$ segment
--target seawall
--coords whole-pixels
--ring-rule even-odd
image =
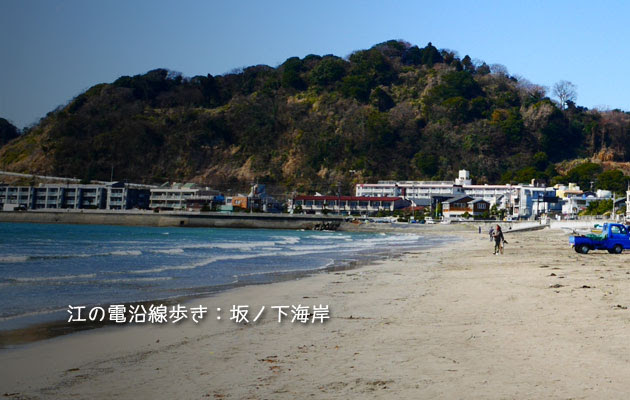
[[[249,213],[199,213],[175,212],[161,213],[145,212],[85,210],[77,211],[0,211],[0,222],[39,223],[115,225],[135,226],[180,227],[244,228],[287,229],[327,230],[336,230],[344,219],[334,216]]]

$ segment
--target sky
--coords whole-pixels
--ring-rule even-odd
[[[326,1],[211,1],[116,0],[98,1],[70,0],[0,0],[0,115],[21,128],[35,124],[48,113],[98,83],[112,82],[121,76],[141,74],[156,68],[166,68],[180,72],[185,76],[225,74],[237,68],[261,64],[276,67],[289,57],[332,54],[345,57],[353,52],[392,39],[401,39],[421,47],[430,42],[439,49],[449,49],[490,64],[503,64],[511,74],[549,88],[562,79],[577,85],[577,104],[590,108],[630,110],[630,47],[627,43],[630,36],[630,1],[458,1]]]

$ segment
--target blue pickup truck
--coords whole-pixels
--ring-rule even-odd
[[[574,236],[570,236],[569,241],[576,252],[586,254],[591,250],[606,250],[610,253],[614,254],[618,254],[622,253],[624,249],[630,249],[630,236],[628,228],[622,224],[606,223],[602,227],[602,234],[593,234]]]

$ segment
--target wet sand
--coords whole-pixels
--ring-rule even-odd
[[[192,301],[189,305],[206,304],[210,311],[201,324],[186,321],[166,326],[111,326],[43,341],[19,348],[0,351],[0,393],[9,398],[151,398],[168,399],[231,398],[235,399],[354,398],[482,398],[487,399],[524,398],[626,398],[630,390],[630,313],[630,254],[612,255],[602,251],[581,255],[572,250],[563,231],[546,230],[508,234],[505,256],[492,256],[492,245],[486,234],[460,233],[463,241],[441,248],[415,252],[353,270],[329,272],[298,280],[238,288],[204,299]],[[271,305],[329,305],[331,318],[323,324],[290,322],[291,314],[280,324]],[[243,325],[228,320],[231,305],[250,305],[250,320],[265,305],[266,309],[258,321]]]

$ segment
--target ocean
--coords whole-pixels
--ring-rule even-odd
[[[277,281],[332,267],[344,267],[360,261],[399,254],[408,250],[437,245],[446,239],[442,237],[428,237],[413,233],[389,234],[249,229],[178,228],[0,223],[0,330],[20,329],[36,323],[67,318],[68,306],[94,306],[170,299],[207,294],[236,286]]]

